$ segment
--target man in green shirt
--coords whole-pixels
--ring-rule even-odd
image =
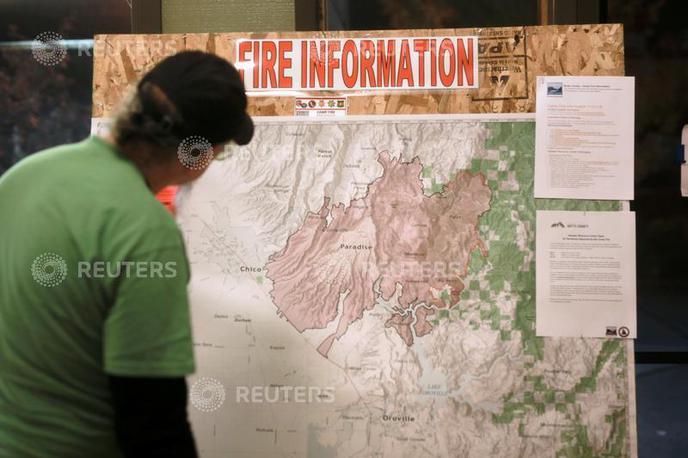
[[[213,156],[211,146],[233,141],[245,145],[252,137],[253,125],[245,110],[247,102],[243,84],[234,66],[215,55],[197,52],[181,52],[162,61],[141,79],[134,94],[115,121],[112,139],[90,138],[79,143],[52,148],[26,158],[0,178],[0,457],[48,457],[197,456],[186,413],[186,376],[195,370],[186,286],[190,275],[182,237],[173,218],[153,196],[166,185],[187,183],[201,175]]]

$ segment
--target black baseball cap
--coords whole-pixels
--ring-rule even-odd
[[[177,112],[171,123],[171,131],[182,139],[194,135],[203,137],[213,144],[220,144],[232,140],[241,146],[249,143],[253,136],[254,124],[246,111],[247,99],[243,82],[236,68],[229,62],[214,54],[198,51],[183,51],[168,57],[161,61],[142,78],[138,85],[139,91],[149,83],[158,87],[172,103]]]

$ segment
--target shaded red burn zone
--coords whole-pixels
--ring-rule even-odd
[[[471,251],[478,246],[486,255],[486,249],[479,237],[476,227],[479,216],[490,208],[491,191],[482,175],[460,172],[447,184],[442,192],[426,196],[420,176],[423,167],[417,157],[406,163],[384,151],[377,159],[383,168],[382,176],[369,185],[367,194],[346,206],[342,204],[331,206],[327,197],[318,213],[309,212],[301,228],[290,236],[284,249],[271,257],[267,267],[267,275],[273,282],[272,298],[279,311],[300,333],[310,329],[323,329],[338,318],[335,330],[318,346],[318,351],[326,357],[335,339],[345,333],[352,322],[362,318],[364,311],[374,308],[377,297],[373,287],[376,280],[380,280],[380,296],[385,300],[392,300],[400,284],[402,293],[397,296],[399,313],[395,313],[386,323],[386,327],[393,327],[407,345],[413,344],[413,329],[418,337],[430,333],[432,326],[427,320],[436,310],[457,302],[464,287],[461,277],[465,276]],[[441,291],[449,292],[449,301],[445,302],[438,296]]]
[[[420,162],[415,158],[410,164],[393,160],[389,167],[392,171],[400,166],[406,169],[406,175],[390,173],[391,177],[407,180],[405,184],[388,181],[384,183],[390,190],[382,189],[376,194],[372,211],[372,217],[378,230],[378,243],[376,247],[376,255],[382,276],[380,286],[383,299],[390,300],[395,295],[397,284],[402,285],[402,291],[397,299],[401,310],[415,310],[417,320],[414,328],[418,337],[428,333],[433,327],[425,318],[435,311],[417,305],[424,304],[440,309],[458,302],[464,285],[460,278],[466,275],[471,252],[477,247],[486,255],[486,249],[477,231],[477,223],[480,216],[489,209],[491,192],[482,174],[473,175],[467,172],[461,172],[448,182],[442,192],[427,196],[423,194],[422,183],[418,178],[422,169]],[[439,291],[446,291],[449,295],[447,303],[438,295]]]
[[[376,270],[365,267],[375,265],[373,249],[363,251],[341,249],[342,245],[355,246],[372,243],[372,232],[368,240],[359,232],[362,228],[364,208],[334,206],[330,211],[328,197],[318,213],[309,213],[302,227],[290,237],[284,250],[271,258],[267,266],[267,276],[273,280],[272,296],[280,312],[300,332],[310,329],[322,329],[337,317],[340,294],[349,291],[342,304],[343,313],[340,322],[344,333],[349,322],[361,317],[365,308],[372,308],[375,302],[372,284],[377,274]],[[331,223],[327,225],[328,214],[332,217]],[[337,263],[331,263],[331,259],[337,259]],[[352,240],[350,234],[355,234]]]
[[[433,309],[429,309],[423,306],[418,306],[415,311],[416,318],[416,322],[414,325],[415,332],[417,337],[421,337],[429,333],[432,329],[432,325],[427,321],[427,317],[435,314],[437,312]]]
[[[413,314],[411,313],[402,314],[398,313],[394,313],[385,323],[385,327],[393,327],[397,332],[406,345],[411,346],[413,342],[413,334],[411,330],[411,324],[413,321]]]

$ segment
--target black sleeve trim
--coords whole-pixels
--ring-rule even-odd
[[[115,412],[115,429],[118,442],[126,458],[150,458],[197,458],[197,453],[187,414],[187,387],[184,377],[166,378],[154,378],[109,376],[109,380]]]

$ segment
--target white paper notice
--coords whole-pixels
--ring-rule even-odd
[[[537,78],[536,119],[536,149],[534,195],[538,198],[604,199],[619,200],[633,200],[634,170],[634,77],[572,77],[546,76]]]
[[[94,135],[104,136],[109,132],[112,121],[110,118],[103,118],[100,117],[96,118],[91,118],[91,130],[89,134]]]
[[[536,327],[538,336],[567,336],[636,338],[635,213],[629,212],[537,211],[536,233]]]

